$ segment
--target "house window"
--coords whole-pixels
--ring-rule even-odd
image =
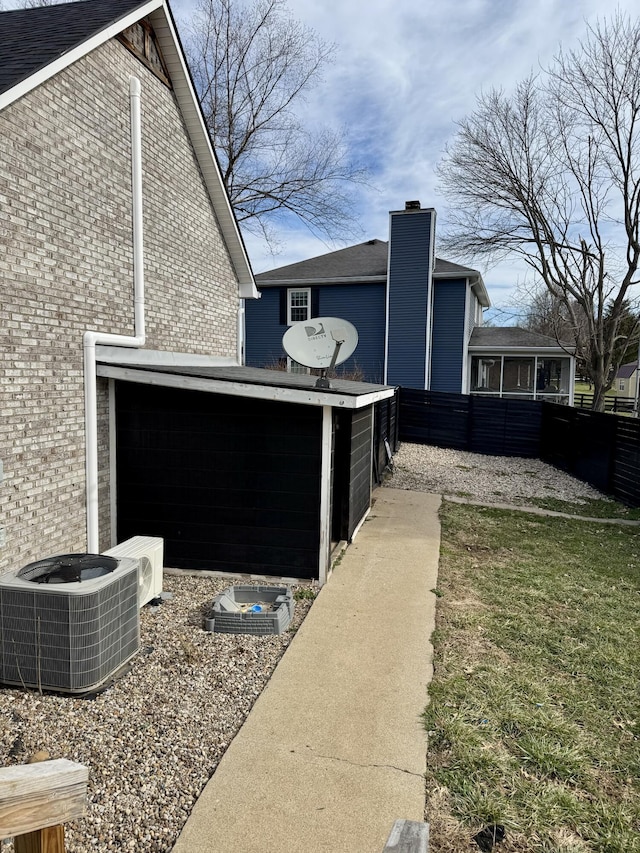
[[[298,322],[309,320],[311,316],[311,293],[310,288],[298,289],[289,288],[287,292],[287,324],[291,325]]]
[[[625,380],[619,380],[619,391],[625,392],[623,391],[627,390],[625,388]]]
[[[555,402],[567,403],[569,399],[570,369],[571,363],[569,358],[519,357],[499,355],[473,356],[471,367],[471,393],[490,396],[532,399],[546,399]]]

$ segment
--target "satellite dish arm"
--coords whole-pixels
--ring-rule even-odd
[[[323,388],[330,388],[331,386],[327,376],[328,371],[333,370],[337,361],[340,349],[346,339],[346,330],[343,328],[339,328],[331,331],[331,335],[335,343],[335,347],[329,367],[324,369],[321,376],[316,383],[316,387]]]
[[[331,362],[328,369],[333,370],[335,366],[340,349],[344,341],[336,341],[335,349],[332,358]]]

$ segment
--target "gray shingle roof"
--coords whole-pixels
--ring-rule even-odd
[[[275,283],[337,280],[346,279],[362,279],[374,277],[386,278],[388,259],[388,242],[375,239],[369,241],[299,262],[278,268],[256,275],[256,281],[259,286],[268,286]],[[436,258],[434,275],[465,276],[471,273],[478,276],[478,272],[451,262]]]
[[[486,347],[498,349],[505,348],[526,348],[537,349],[542,348],[567,349],[571,351],[574,349],[573,345],[567,343],[561,344],[554,338],[542,334],[518,327],[475,327],[472,333],[469,345],[471,347]]]
[[[620,366],[616,375],[616,378],[623,379],[631,378],[631,377],[636,370],[638,365],[638,361],[634,361]]]
[[[0,12],[0,94],[4,93],[105,28],[139,7],[145,5],[146,0],[82,0],[78,2],[26,9]]]

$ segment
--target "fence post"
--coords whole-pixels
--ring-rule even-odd
[[[14,853],[64,853],[64,823],[82,816],[85,808],[88,768],[83,765],[63,759],[56,759],[32,764],[11,766],[0,769],[0,838],[14,837]]]

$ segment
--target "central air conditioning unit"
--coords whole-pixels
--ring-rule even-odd
[[[161,595],[163,587],[163,539],[158,537],[140,536],[135,536],[104,552],[105,554],[118,558],[133,558],[139,560],[140,570],[139,606],[141,607]]]
[[[101,686],[139,650],[140,634],[138,598],[138,562],[133,559],[118,559],[96,554],[72,554],[51,557],[0,576],[0,680],[3,684],[72,693],[87,693]]]

